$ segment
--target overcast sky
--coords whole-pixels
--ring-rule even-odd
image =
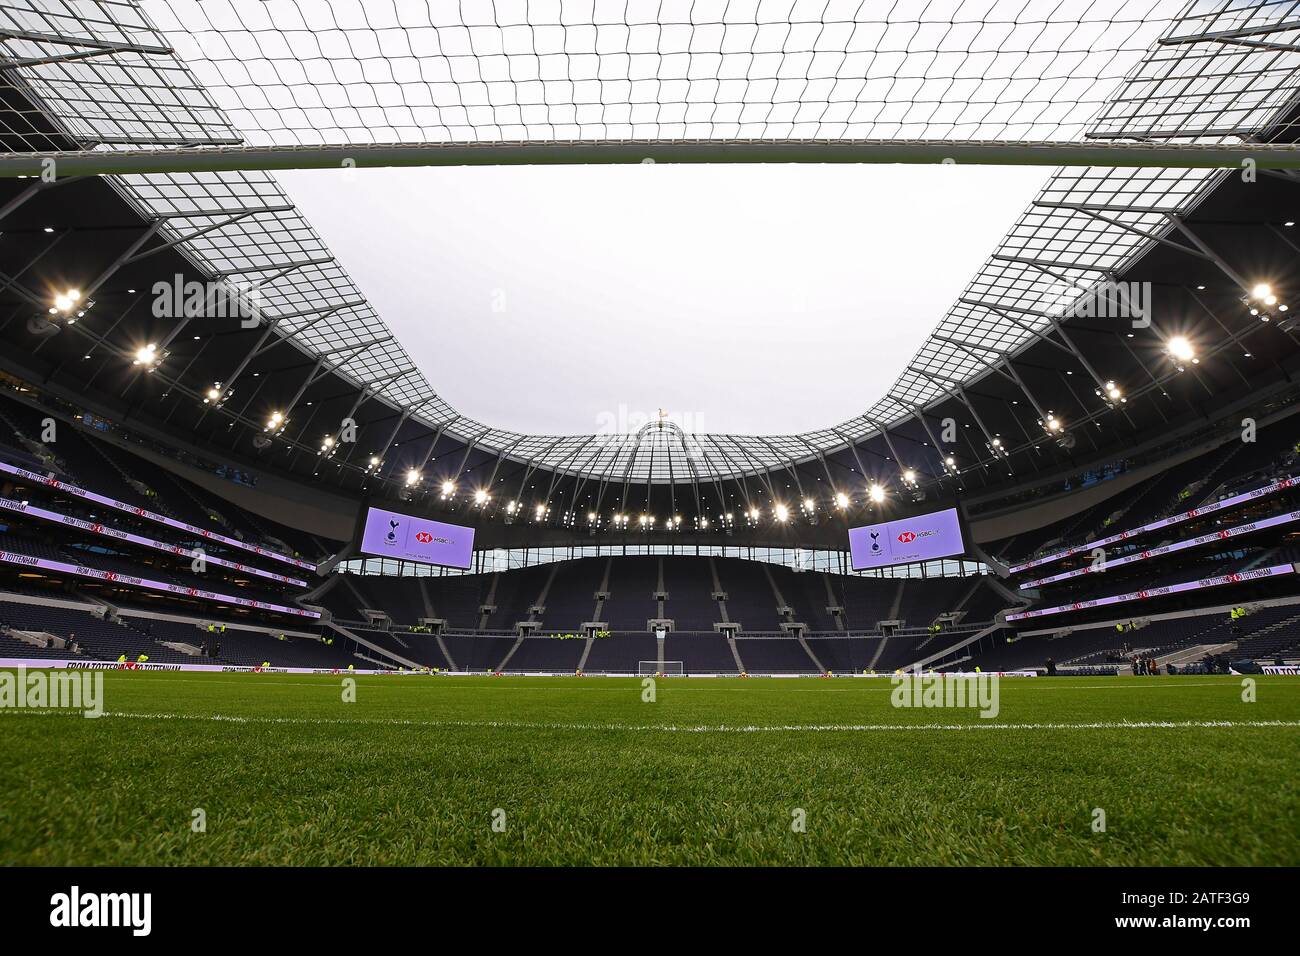
[[[908,166],[658,166],[302,171],[280,175],[287,188],[441,394],[462,412],[494,426],[544,434],[634,429],[662,408],[693,432],[784,433],[825,427],[861,412],[879,399],[1051,172],[1044,168]],[[288,145],[541,139],[820,138],[1081,139],[1099,110],[1183,6],[1175,0],[1056,0],[1040,10],[1019,0],[901,0],[885,4],[697,3],[689,7],[604,0],[575,4],[466,0],[456,4],[382,3],[360,0],[146,0],[146,10],[247,143]]]
[[[493,426],[540,433],[584,433],[635,428],[662,408],[690,431],[778,434],[826,427],[860,412],[880,397],[1040,187],[1049,171],[1030,167],[850,166],[658,166],[543,167],[302,171],[279,174],[286,188],[440,393],[462,412]]]

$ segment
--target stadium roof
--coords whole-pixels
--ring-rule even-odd
[[[12,148],[72,165],[80,153],[170,163],[176,171],[117,175],[113,183],[164,239],[212,277],[255,285],[267,335],[285,336],[368,398],[377,397],[432,430],[536,468],[609,480],[657,483],[749,475],[811,461],[887,431],[992,369],[1055,329],[1081,293],[1112,277],[1173,230],[1223,174],[1194,164],[1209,146],[1244,147],[1267,159],[1280,128],[1296,95],[1300,26],[1297,3],[1153,2],[899,2],[883,20],[868,4],[831,2],[663,3],[643,7],[621,3],[464,3],[454,5],[296,2],[47,0],[0,5],[6,82],[39,109],[6,132]],[[194,172],[209,156],[257,166],[390,162],[603,161],[658,154],[665,158],[830,159],[838,148],[938,160],[945,148],[966,160],[1045,161],[1034,149],[1095,145],[1122,160],[1124,148],[1173,147],[1166,167],[1072,166],[1056,171],[893,384],[864,398],[863,413],[815,432],[774,436],[692,435],[656,422],[632,436],[519,434],[466,418],[441,397],[270,173],[255,169]],[[473,146],[475,158],[438,151]]]

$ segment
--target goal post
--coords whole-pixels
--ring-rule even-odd
[[[665,661],[661,663],[653,661],[638,661],[638,676],[652,676],[658,674],[669,676],[682,676],[684,672],[683,661]]]

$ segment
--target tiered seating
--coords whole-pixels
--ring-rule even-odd
[[[1116,639],[1113,632],[1088,631],[1053,640],[1039,637],[1029,637],[1008,643],[1006,632],[999,632],[982,641],[979,646],[966,649],[971,658],[958,665],[959,669],[970,671],[978,667],[985,672],[1037,668],[1044,668],[1047,658],[1051,657],[1058,663],[1115,647]]]
[[[920,659],[936,652],[944,647],[944,643],[939,643],[939,639],[931,639],[926,635],[908,634],[878,639],[868,642],[869,655],[868,662],[874,657],[876,662],[872,668],[878,673],[890,673],[899,669],[905,669]],[[880,656],[875,656],[878,649]]]
[[[1300,656],[1300,621],[1291,621],[1287,627],[1271,631],[1263,635],[1246,638],[1239,643],[1234,658],[1248,658],[1264,661],[1271,661],[1278,658],[1293,660]]]
[[[517,622],[529,620],[529,608],[535,604],[552,569],[551,565],[537,565],[498,575],[494,600],[497,611],[489,617],[488,630],[513,630]]]
[[[966,613],[963,620],[969,622],[982,622],[994,620],[995,614],[1013,604],[1007,598],[992,589],[985,581],[975,592],[966,603],[963,609]]]
[[[648,634],[613,634],[606,638],[594,638],[584,671],[591,673],[613,672],[624,673],[636,673],[638,661],[653,661],[657,659],[657,643],[653,635]]]
[[[737,673],[738,669],[726,639],[716,633],[683,633],[673,632],[665,638],[664,660],[669,661],[682,661],[685,673]]]
[[[657,609],[653,596],[660,560],[652,555],[586,559],[496,573],[496,611],[484,630],[496,632],[512,630],[514,624],[527,619],[528,609],[539,597],[547,577],[555,570],[541,624],[545,632],[577,632],[595,611],[595,594],[609,560],[611,597],[601,614],[614,631],[642,631]],[[421,588],[427,591],[436,617],[445,618],[452,631],[478,630],[478,608],[490,592],[494,574],[422,577],[345,576],[319,600],[341,620],[360,621],[362,607],[386,610],[398,625],[409,625],[427,614]],[[829,578],[834,600],[848,600],[850,628],[867,631],[887,615],[900,585],[899,580],[823,574],[770,566],[783,599],[793,608],[795,621],[810,624],[809,632],[835,632],[835,623],[827,611],[826,583]],[[710,632],[721,619],[706,558],[690,556],[664,556],[664,584],[669,596],[663,609],[678,631]],[[748,632],[770,633],[780,630],[776,599],[762,563],[738,559],[715,559],[728,599],[729,618]],[[974,582],[968,578],[907,579],[902,606],[912,626],[925,626],[942,611],[955,610]],[[993,613],[1010,602],[981,587],[968,605],[967,622],[991,620]]]
[[[253,543],[261,543],[282,551],[273,541],[282,542],[307,560],[317,561],[325,556],[319,543],[299,531],[257,517],[187,481],[143,457],[99,436],[94,430],[75,425],[56,415],[56,440],[45,445],[61,464],[65,479],[84,488],[213,531]],[[0,391],[0,442],[17,452],[18,460],[0,447],[0,454],[21,466],[43,473],[48,467],[23,450],[16,433],[38,441],[42,431],[41,420],[51,413],[35,409]],[[151,493],[140,492],[127,478],[141,482]],[[220,514],[227,523],[215,520],[213,514]],[[338,547],[326,545],[326,551],[331,554]]]
[[[437,616],[447,621],[447,626],[452,629],[465,630],[477,628],[480,618],[479,608],[483,603],[485,592],[484,585],[488,575],[453,575],[449,576],[425,578],[413,585],[418,588],[422,583],[429,593]]]
[[[75,642],[82,647],[84,655],[110,661],[123,654],[133,661],[143,653],[156,663],[171,663],[192,662],[193,658],[163,646],[131,623],[117,623],[100,619],[85,611],[49,605],[34,605],[0,600],[0,623],[9,628],[31,631],[44,631]],[[68,652],[60,651],[66,657]]]
[[[40,659],[57,660],[74,659],[85,654],[64,649],[40,647],[0,633],[0,657],[4,657],[20,659]]]
[[[880,638],[828,638],[822,639],[810,638],[807,642],[810,648],[825,668],[833,673],[859,672],[868,668],[876,649],[880,642]]]
[[[806,624],[810,631],[835,631],[835,621],[825,608],[832,603],[841,604],[842,598],[837,598],[832,602],[828,599],[826,585],[827,575],[814,571],[795,572],[789,569],[773,567],[773,572],[783,596],[794,611],[795,620]]]
[[[730,619],[740,624],[745,631],[776,631],[780,629],[780,618],[777,612],[776,598],[760,562],[738,561],[718,561],[718,571],[723,591],[727,593],[727,608]]]
[[[376,629],[351,626],[347,630],[397,657],[422,667],[449,668],[450,664],[443,655],[435,638],[427,634],[398,633]],[[353,651],[388,662],[389,657],[363,645],[358,645]]]
[[[207,643],[210,651],[219,644],[220,654],[186,658],[192,663],[223,663],[241,666],[259,666],[266,661],[276,666],[322,668],[345,668],[350,664],[363,666],[342,638],[338,638],[332,647],[314,639],[292,637],[282,640],[268,634],[231,628],[210,633],[199,629],[194,623],[131,617],[128,612],[124,617],[155,640],[180,642],[200,647]]]
[[[664,613],[674,621],[676,629],[683,631],[709,631],[713,629],[713,624],[721,620],[717,604],[712,598],[712,581],[707,558],[690,556],[674,556],[664,561],[664,584],[669,596]]]
[[[1136,487],[1015,541],[992,545],[991,550],[1014,563],[1088,542],[1126,528],[1133,528],[1267,482],[1294,468],[1295,428],[1288,420],[1259,431],[1255,444],[1233,441],[1172,467]],[[1108,526],[1103,524],[1104,519],[1118,510],[1120,517]]]
[[[546,671],[560,673],[569,673],[576,671],[587,642],[583,639],[560,639],[553,637],[531,637],[523,640],[508,662],[507,671]]]
[[[610,597],[605,603],[602,614],[612,630],[636,631],[645,630],[647,620],[656,617],[657,605],[652,596],[657,583],[658,559],[650,556],[628,556],[614,559],[611,568],[609,587]]]
[[[517,638],[478,635],[474,636],[459,636],[449,635],[443,637],[449,653],[459,669],[479,671],[494,670],[498,667],[515,643]]]
[[[908,579],[903,589],[898,615],[910,627],[925,627],[942,613],[954,610],[957,602],[970,586],[968,578],[933,578],[929,579]]]
[[[393,621],[401,624],[410,625],[417,623],[420,618],[427,617],[417,582],[410,578],[402,577],[387,577],[379,575],[369,575],[362,578],[364,589],[363,594],[374,603],[368,604],[368,608],[385,611]],[[337,587],[331,590],[337,591]]]
[[[596,604],[594,595],[599,586],[605,563],[603,559],[591,558],[562,563],[558,568],[546,599],[546,609],[543,619],[545,629],[576,631],[577,625],[590,620]]]
[[[744,638],[743,633],[737,640],[738,651],[748,673],[817,673],[818,669],[797,640],[791,637],[761,638]]]
[[[842,580],[847,625],[852,630],[864,630],[874,628],[877,622],[888,618],[892,602],[899,587],[898,580],[849,576]]]

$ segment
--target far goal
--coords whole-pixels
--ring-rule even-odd
[[[638,661],[638,676],[661,674],[668,676],[680,676],[684,674],[683,661],[665,661],[661,664],[657,661]]]

